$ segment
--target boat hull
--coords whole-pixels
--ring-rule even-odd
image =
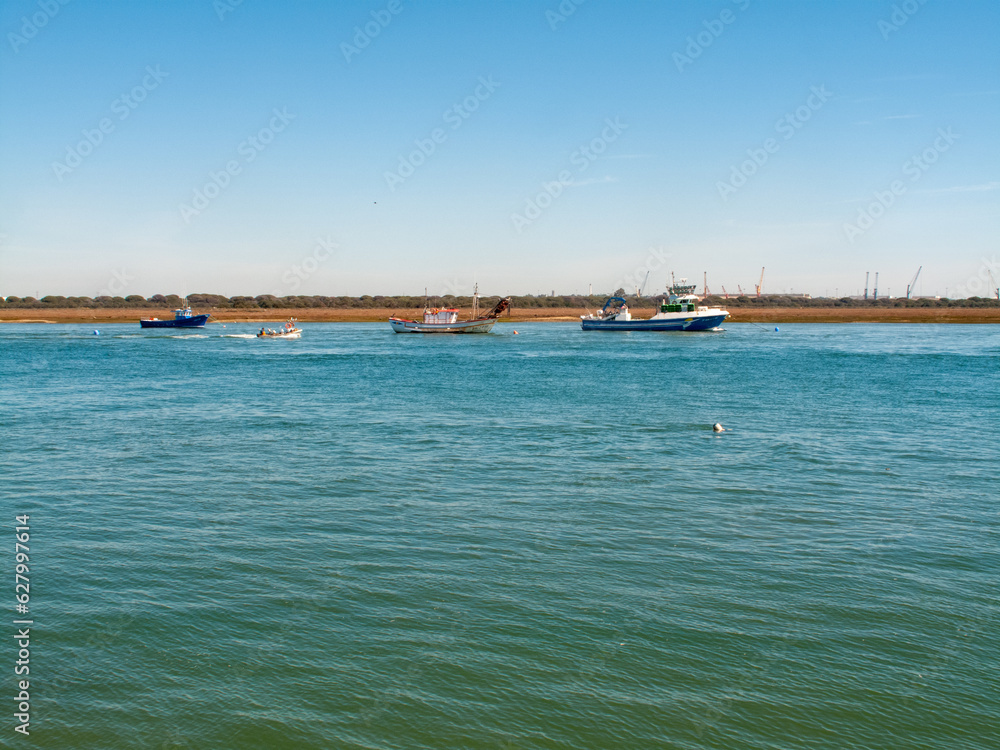
[[[301,330],[296,330],[294,331],[270,334],[268,333],[262,334],[258,333],[256,338],[277,339],[275,338],[286,339],[296,339],[301,338]]]
[[[665,318],[641,320],[631,320],[625,321],[592,319],[582,318],[582,330],[628,331],[702,331],[716,328],[724,322],[728,314],[700,316],[679,316],[675,318]]]
[[[168,320],[139,319],[141,328],[190,328],[205,327],[210,314],[202,314],[187,318]]]
[[[480,333],[489,333],[497,321],[493,318],[462,321],[457,321],[453,323],[427,323],[409,320],[390,318],[389,322],[394,332],[399,333],[459,333],[463,334]]]

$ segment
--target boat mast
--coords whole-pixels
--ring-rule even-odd
[[[479,315],[479,303],[478,286],[478,282],[474,286],[472,320],[478,319]]]

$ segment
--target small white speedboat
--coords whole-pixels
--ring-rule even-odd
[[[296,339],[301,337],[302,329],[298,328],[296,324],[297,322],[294,318],[290,318],[281,329],[274,330],[263,327],[257,334],[257,338],[271,338]]]

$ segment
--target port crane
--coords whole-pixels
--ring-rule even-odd
[[[918,269],[916,273],[911,281],[907,286],[906,295],[906,299],[910,299],[913,291],[915,291],[915,285],[918,278],[922,269],[922,264]]]
[[[650,274],[650,270],[647,270],[647,273],[641,287],[637,289],[636,297],[642,297],[644,290]]]
[[[875,280],[873,294],[873,301],[877,301],[878,297],[878,280],[879,272],[876,272],[875,276]]]
[[[764,274],[765,269],[763,266],[762,269],[759,281],[756,287],[756,297],[760,298],[761,297]]]
[[[739,296],[744,296],[744,293],[741,286],[738,283],[737,287],[738,287]]]
[[[991,284],[990,291],[992,294],[995,290],[996,298],[1000,301],[1000,286],[998,286],[996,281],[993,276],[991,270],[988,268],[986,268]]]
[[[722,289],[725,299],[729,299],[729,296],[723,284]]]

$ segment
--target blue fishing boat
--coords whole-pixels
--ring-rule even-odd
[[[581,317],[582,330],[655,331],[701,331],[717,329],[729,315],[728,311],[721,308],[701,305],[699,299],[694,293],[695,285],[687,285],[682,277],[679,283],[673,283],[665,297],[660,300],[659,310],[650,319],[633,319],[624,297],[609,297],[605,302],[602,310],[597,313]]]
[[[211,314],[204,314],[194,315],[190,307],[185,307],[174,310],[175,316],[173,320],[161,320],[157,318],[140,319],[140,326],[143,328],[185,328],[204,327]]]

